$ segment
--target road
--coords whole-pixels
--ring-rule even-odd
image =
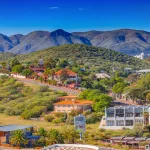
[[[39,86],[45,86],[45,85],[49,86],[49,88],[53,90],[65,92],[69,95],[79,95],[80,93],[80,91],[75,90],[68,88],[64,87],[60,87],[51,85],[49,85],[46,83],[41,83],[40,81],[31,79],[23,78],[17,78],[18,80],[23,82],[24,83],[28,83],[33,84]]]

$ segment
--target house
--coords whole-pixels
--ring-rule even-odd
[[[78,74],[68,69],[63,69],[58,71],[57,71],[54,76],[54,80],[55,80],[59,83],[61,83],[61,76],[63,76],[65,74],[67,82],[68,81],[73,81],[77,83],[78,81]]]
[[[31,144],[34,144],[37,139],[38,141],[40,137],[39,136],[35,136],[34,137],[33,132],[35,132],[35,128],[32,126],[20,125],[10,124],[12,125],[8,125],[0,126],[0,145],[4,145],[5,147],[5,144],[10,144],[9,142],[9,138],[11,135],[13,131],[20,130],[24,131],[25,136],[28,140],[28,145],[29,147],[33,145]]]
[[[133,129],[133,126],[138,123],[142,123],[140,124],[145,125],[150,124],[150,115],[149,117],[150,111],[150,107],[148,106],[117,106],[115,107],[110,107],[105,109],[105,116],[103,116],[101,121],[100,124],[100,128],[109,129],[117,129],[128,128]],[[146,115],[147,113],[147,117]]]
[[[31,70],[36,73],[41,72],[43,73],[45,69],[46,68],[40,67],[36,67],[32,66],[34,67],[30,67]]]
[[[99,79],[110,78],[110,76],[108,74],[104,73],[96,73],[95,75],[97,79]]]
[[[65,100],[55,103],[54,104],[54,111],[57,112],[64,112],[68,113],[72,111],[73,110],[79,110],[83,111],[87,110],[91,111],[91,107],[93,103],[92,101],[86,100],[79,100],[73,99],[71,100]]]

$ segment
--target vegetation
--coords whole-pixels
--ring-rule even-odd
[[[53,104],[55,101],[57,97],[63,95],[63,93],[59,92],[59,93],[52,91],[51,92],[47,86],[37,87],[34,90],[33,88],[28,86],[24,86],[21,82],[16,80],[16,79],[5,76],[1,76],[0,79],[0,112],[9,115],[21,115],[24,119],[28,119],[34,117],[38,117],[44,112],[48,111],[53,110]]]
[[[28,141],[25,136],[24,133],[24,131],[22,130],[18,130],[14,131],[11,133],[10,140],[11,145],[15,146],[19,146],[19,149],[22,145],[23,146],[27,145]]]

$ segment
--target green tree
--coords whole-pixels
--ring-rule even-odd
[[[115,84],[112,89],[113,93],[119,94],[119,95],[123,93],[123,91],[126,86],[124,82],[119,82]]]
[[[56,129],[52,129],[47,132],[46,140],[46,144],[48,145],[57,144],[61,144],[59,143],[63,144],[64,142],[64,138],[62,134],[57,130]]]
[[[62,132],[64,139],[65,143],[68,144],[72,144],[76,143],[76,142],[79,137],[79,133],[78,132],[73,129],[75,128],[71,128],[71,130],[69,127],[68,129],[64,129],[64,131]]]
[[[96,112],[100,112],[104,111],[105,107],[109,107],[112,101],[113,101],[111,97],[105,94],[101,94],[100,96],[95,99],[95,102],[92,107],[93,107],[93,108]]]
[[[13,132],[12,131],[10,138],[10,143],[13,145],[19,146],[20,149],[21,145],[25,145],[24,146],[28,143],[28,141],[25,137],[23,130],[17,130]]]
[[[10,65],[11,69],[12,68],[17,65],[20,65],[20,63],[16,57],[15,58],[11,60]]]
[[[30,69],[25,69],[24,71],[23,69],[22,75],[23,75],[27,77],[31,76],[33,73],[34,72]]]
[[[38,135],[41,136],[46,137],[47,133],[47,131],[42,127],[38,129]]]
[[[46,68],[50,68],[51,69],[56,67],[56,61],[51,58],[47,59],[44,63],[44,67]]]
[[[150,103],[150,94],[149,92],[146,96],[146,98]]]
[[[24,67],[21,65],[16,65],[12,68],[12,72],[17,73],[21,73],[23,71]]]

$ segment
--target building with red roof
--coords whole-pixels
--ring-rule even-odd
[[[64,73],[67,77],[67,80],[70,81],[75,81],[77,84],[78,80],[78,74],[72,71],[72,70],[67,69],[64,69],[57,71],[54,76],[54,78],[57,82],[61,83],[61,77]]]
[[[54,103],[54,111],[57,112],[67,112],[67,113],[72,111],[73,110],[79,110],[83,111],[87,110],[91,111],[91,107],[93,103],[92,101],[86,100],[79,100],[74,99],[70,100],[66,100],[60,101],[56,103]]]

